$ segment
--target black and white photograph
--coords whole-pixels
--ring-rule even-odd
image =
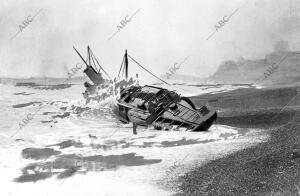
[[[206,196],[300,196],[300,0],[128,0],[1,0],[0,5],[0,191],[0,196]]]

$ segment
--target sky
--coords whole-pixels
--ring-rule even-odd
[[[67,77],[66,67],[71,70],[81,60],[73,49],[74,45],[85,58],[87,45],[89,45],[105,70],[113,77],[117,75],[125,50],[140,63],[157,75],[164,75],[175,63],[179,63],[189,57],[180,67],[177,71],[178,74],[185,74],[200,77],[206,77],[214,73],[222,61],[231,60],[236,60],[240,57],[247,59],[258,59],[273,51],[274,43],[281,40],[289,41],[290,50],[300,50],[300,0],[232,0],[228,1],[216,0],[124,0],[61,0],[42,1],[36,0],[9,0],[11,1],[0,1],[0,77],[16,77],[20,78],[45,76],[52,77]],[[133,75],[138,72],[141,80],[155,80],[152,76],[143,71],[133,63],[129,61],[129,72]],[[213,36],[206,40],[215,30],[215,25],[226,16],[226,20],[231,13],[235,13]],[[12,39],[15,34],[19,31],[19,27],[26,18],[30,18],[38,12],[40,13],[20,32]],[[117,31],[117,27],[124,18],[129,18],[137,12],[125,26],[114,36],[108,39]],[[78,76],[83,74],[78,72]]]

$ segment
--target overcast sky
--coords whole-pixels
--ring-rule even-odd
[[[86,56],[86,46],[89,44],[105,69],[113,76],[117,74],[125,49],[128,49],[128,53],[138,61],[158,75],[166,73],[173,64],[181,61],[188,56],[190,57],[176,73],[204,77],[208,76],[216,70],[221,61],[228,60],[235,60],[241,56],[247,59],[263,58],[265,54],[272,51],[274,43],[279,40],[284,40],[288,41],[292,50],[300,50],[300,5],[299,0],[232,0],[228,1],[220,0],[129,0],[53,0],[49,1],[31,0],[0,1],[0,77],[22,77],[41,76],[66,77],[65,65],[70,69],[77,63],[81,61],[72,48],[74,46]],[[110,40],[107,39],[117,31],[117,26],[122,19],[135,13],[139,8],[140,10],[125,27]],[[214,26],[224,17],[238,10],[223,27],[208,40],[206,40],[209,35],[216,30]],[[19,26],[27,17],[36,14],[41,8],[42,10],[27,27],[20,32],[14,39],[10,40],[19,30]],[[129,72],[135,74],[138,70],[144,79],[150,76],[131,63]]]

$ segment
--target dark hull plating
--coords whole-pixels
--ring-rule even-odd
[[[118,100],[119,114],[120,121],[127,123],[131,122],[137,125],[144,126],[153,125],[155,129],[162,129],[169,130],[174,128],[185,128],[191,131],[204,131],[209,129],[209,128],[217,118],[217,112],[208,106],[203,106],[199,109],[196,109],[193,103],[188,98],[179,96],[176,92],[161,88],[152,86],[134,86],[124,89],[120,93],[120,99]]]

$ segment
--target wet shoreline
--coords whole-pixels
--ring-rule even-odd
[[[283,195],[299,195],[300,187],[300,136],[299,132],[300,126],[300,96],[296,96],[298,87],[289,87],[285,88],[265,89],[250,90],[248,93],[243,89],[239,89],[232,93],[213,94],[208,94],[192,98],[199,102],[206,98],[217,100],[219,102],[209,102],[219,110],[230,107],[234,110],[240,112],[233,112],[229,110],[221,114],[216,123],[219,124],[243,128],[259,128],[269,130],[270,138],[267,142],[264,142],[252,147],[244,149],[229,155],[209,162],[190,171],[181,177],[177,181],[179,192],[176,196],[191,195],[270,195],[274,194]],[[254,106],[249,110],[248,105]]]

